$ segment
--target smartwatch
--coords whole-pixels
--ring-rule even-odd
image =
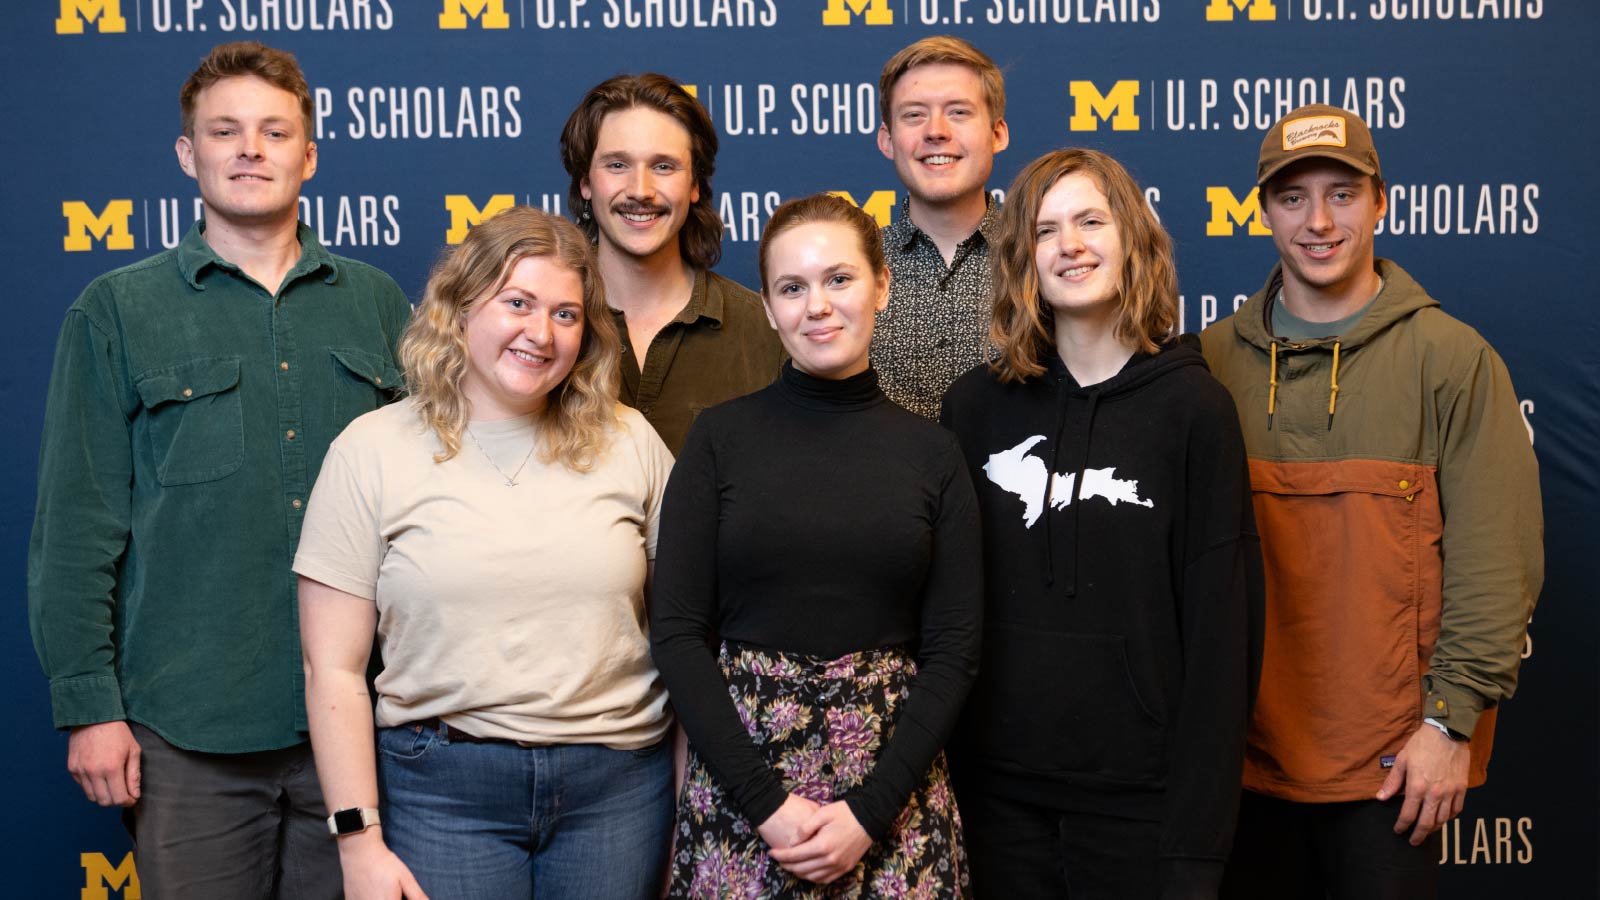
[[[373,808],[346,808],[335,812],[326,820],[331,834],[337,837],[358,833],[371,826],[380,824],[379,810]]]

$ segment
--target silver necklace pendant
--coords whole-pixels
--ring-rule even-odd
[[[508,476],[499,466],[477,438],[469,426],[464,429],[474,444],[483,456],[504,480],[507,487],[516,487],[519,483],[516,479],[531,458],[533,451],[537,445],[537,435],[533,440],[527,453],[515,471]]]

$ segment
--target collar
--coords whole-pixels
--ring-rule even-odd
[[[720,328],[724,314],[724,299],[722,291],[710,291],[710,281],[713,276],[708,270],[696,269],[689,301],[669,323],[692,324],[701,318],[707,319],[714,328]],[[609,307],[611,313],[619,319],[625,316],[623,311],[615,307]]]
[[[932,244],[932,240],[912,221],[909,206],[909,192],[901,199],[898,219],[884,228],[884,245],[904,253],[910,251],[919,237]],[[978,241],[985,243],[992,242],[997,227],[1000,208],[993,196],[985,190],[986,210],[976,230],[958,246],[963,247]]]
[[[179,270],[184,279],[196,290],[206,290],[201,278],[207,268],[212,267],[241,275],[239,266],[219,256],[204,239],[205,223],[202,218],[193,225],[175,250]],[[313,230],[303,222],[297,222],[296,236],[301,248],[300,258],[283,279],[286,285],[299,278],[325,269],[324,282],[331,284],[339,278],[336,258],[323,247]]]

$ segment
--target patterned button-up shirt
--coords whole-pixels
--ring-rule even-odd
[[[933,240],[910,220],[909,197],[902,201],[897,221],[882,229],[882,240],[892,280],[889,305],[877,317],[871,348],[872,363],[879,373],[882,389],[893,400],[912,412],[937,421],[944,392],[958,376],[993,357],[989,342],[992,303],[988,246],[997,229],[1000,205],[990,196],[988,208],[976,231],[959,244],[953,259],[948,265]]]

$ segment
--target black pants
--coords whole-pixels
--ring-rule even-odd
[[[1005,798],[987,790],[959,790],[958,799],[965,830],[975,897],[979,900],[1062,900],[1140,900],[1159,896],[1158,853],[1159,824],[1090,813],[1067,812]]]
[[[1300,803],[1277,799],[1244,791],[1233,851],[1225,873],[1221,897],[1231,900],[1298,900],[1418,900],[1437,896],[1441,834],[1435,831],[1419,848],[1409,845],[1410,830],[1398,835],[1392,830],[1403,801],[1403,794],[1385,802],[1371,800],[1335,803]]]

